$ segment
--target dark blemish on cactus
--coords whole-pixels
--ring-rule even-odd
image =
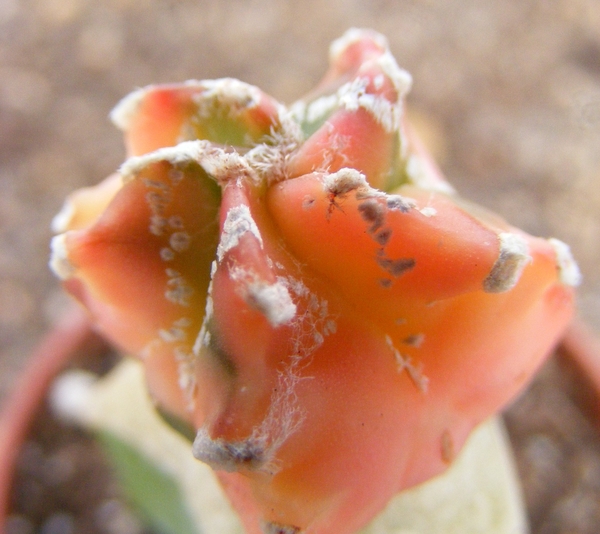
[[[392,234],[392,229],[390,228],[385,228],[381,230],[375,235],[375,239],[379,245],[384,246],[387,244]]]
[[[397,195],[388,195],[387,200],[387,205],[388,209],[395,211],[399,211],[402,213],[407,213],[410,209],[415,207],[416,204],[414,200]]]
[[[221,438],[213,439],[209,435],[208,430],[203,427],[198,432],[194,440],[192,448],[193,456],[216,470],[223,470],[229,472],[244,470],[256,471],[261,469],[266,463],[266,456],[264,447],[251,438],[240,441],[227,441]]]
[[[336,201],[337,195],[334,193],[329,192],[327,196],[329,203],[327,210],[327,214],[326,215],[328,220],[329,220],[334,210],[335,209],[339,209],[342,213],[344,212],[337,200]]]
[[[444,430],[441,437],[441,455],[442,461],[446,464],[451,464],[455,458],[455,452],[453,440],[451,435],[448,430]]]
[[[516,234],[506,233],[499,234],[499,255],[490,272],[483,282],[483,288],[485,292],[492,293],[498,293],[507,291],[513,288],[517,283],[526,264],[531,261],[527,241],[523,237]]]
[[[305,210],[311,209],[314,205],[316,201],[316,199],[315,198],[308,195],[306,195],[303,200],[302,204],[302,208]]]
[[[393,280],[388,278],[384,278],[379,280],[379,284],[384,288],[390,288],[392,284]]]
[[[373,233],[383,226],[385,215],[384,208],[374,199],[367,199],[358,206],[358,209],[362,217],[366,222],[371,224],[369,232]]]
[[[286,525],[278,523],[272,522],[264,522],[262,525],[262,529],[265,534],[299,534],[301,530],[300,528],[292,525]]]
[[[377,258],[377,263],[384,269],[394,277],[398,277],[406,272],[411,270],[414,268],[416,263],[414,259],[410,258],[403,258],[395,260],[388,258]]]
[[[422,334],[415,334],[409,336],[402,341],[405,344],[413,347],[418,348],[422,345],[425,336]]]

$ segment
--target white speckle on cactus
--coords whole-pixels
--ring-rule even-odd
[[[167,224],[167,220],[163,217],[157,213],[153,213],[150,218],[150,224],[149,229],[152,234],[156,236],[160,236],[164,234],[164,231]]]
[[[168,277],[167,286],[165,293],[165,297],[170,301],[181,306],[189,306],[189,299],[193,293],[193,289],[179,272],[173,269],[166,269],[166,273]]]
[[[180,274],[177,270],[171,268],[167,268],[165,271],[165,272],[169,278],[175,278],[181,276],[181,272]]]
[[[193,346],[192,351],[195,356],[199,355],[202,348],[210,346],[211,334],[209,328],[209,324],[213,317],[214,313],[214,302],[212,296],[212,280],[209,285],[207,299],[206,297],[205,311],[202,326]]]
[[[155,223],[157,222],[156,216],[163,211],[164,207],[169,203],[169,196],[164,191],[161,190],[157,191],[151,191],[146,194],[145,198],[152,211],[153,215],[151,218],[150,231],[155,235],[162,235],[163,228],[158,227]]]
[[[567,244],[555,238],[551,238],[547,241],[552,245],[556,255],[556,260],[560,282],[566,285],[575,287],[581,284],[582,278],[580,270],[571,253],[570,248]]]
[[[246,299],[251,305],[262,313],[273,327],[277,327],[290,322],[296,314],[296,306],[293,302],[287,288],[279,282],[272,284],[266,284],[262,282],[255,282],[248,285]]]
[[[181,328],[174,326],[168,329],[159,329],[159,337],[164,341],[170,343],[178,342],[183,341],[187,338],[185,331]]]
[[[195,402],[194,393],[197,385],[195,361],[195,355],[189,349],[190,333],[186,330],[191,326],[192,322],[188,317],[182,317],[173,322],[171,328],[159,330],[158,335],[159,339],[166,343],[174,344],[173,351],[177,364],[178,378],[178,384],[186,399],[189,411],[195,409]]]
[[[244,205],[240,205],[231,208],[227,213],[223,227],[219,244],[217,250],[217,257],[219,262],[221,262],[226,253],[237,246],[241,237],[248,233],[254,236],[262,248],[263,242],[262,237],[248,207]]]
[[[175,168],[171,168],[168,173],[169,178],[172,184],[176,185],[183,180],[184,176],[184,172],[179,169]]]
[[[483,290],[489,293],[496,293],[508,291],[516,285],[526,264],[532,261],[529,251],[529,247],[525,238],[517,234],[505,232],[499,234],[499,255],[490,272],[483,283]]]
[[[171,261],[175,258],[175,254],[173,250],[169,247],[165,247],[160,250],[160,256],[163,261]]]
[[[179,231],[174,233],[170,236],[169,243],[172,249],[177,252],[182,252],[188,249],[192,240],[190,236],[187,232]]]
[[[184,394],[187,402],[187,406],[190,411],[193,411],[195,407],[195,401],[194,394],[197,386],[195,358],[194,354],[187,349],[180,345],[175,347],[173,351],[178,367],[178,384],[181,390]]]
[[[68,248],[66,242],[68,233],[64,233],[53,237],[51,241],[51,257],[49,263],[49,265],[53,272],[62,280],[66,280],[72,277],[76,269],[69,259],[68,254]]]
[[[434,216],[437,214],[437,210],[431,206],[427,206],[418,210],[422,215],[429,218]]]

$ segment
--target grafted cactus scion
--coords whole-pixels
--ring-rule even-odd
[[[213,467],[249,533],[351,534],[362,528],[397,493],[447,469],[474,427],[507,404],[526,383],[560,335],[571,316],[579,273],[566,245],[558,241],[532,237],[460,199],[425,152],[405,119],[403,100],[411,85],[411,75],[398,67],[383,36],[367,30],[350,30],[330,47],[330,69],[315,90],[288,108],[256,88],[232,79],[149,86],[123,99],[111,116],[124,132],[129,159],[101,185],[73,193],[56,219],[51,265],[66,287],[86,307],[100,330],[123,350],[143,360],[151,396],[165,418],[183,423],[191,434],[190,454]]]

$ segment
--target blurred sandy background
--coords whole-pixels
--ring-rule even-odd
[[[232,76],[257,85],[287,103],[309,90],[326,69],[328,44],[351,26],[371,27],[385,34],[400,65],[412,72],[415,84],[408,102],[450,179],[465,196],[481,202],[532,233],[555,236],[570,243],[585,277],[580,296],[580,312],[600,330],[600,33],[600,0],[442,0],[306,0],[242,1],[174,0],[162,2],[147,0],[0,0],[0,398],[8,392],[28,353],[64,303],[56,281],[47,269],[49,223],[67,193],[76,187],[97,182],[120,165],[124,154],[120,134],[106,118],[114,103],[133,89],[151,83]]]

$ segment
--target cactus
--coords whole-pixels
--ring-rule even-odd
[[[114,110],[111,118],[124,132],[129,159],[102,184],[73,193],[55,220],[51,265],[68,290],[87,308],[98,328],[115,344],[143,361],[150,394],[162,416],[190,436],[193,456],[213,467],[248,533],[351,534],[366,524],[396,494],[447,469],[474,427],[507,404],[528,381],[570,320],[579,273],[567,246],[557,240],[531,237],[495,216],[460,199],[427,154],[404,117],[403,100],[411,85],[410,75],[398,67],[382,35],[363,30],[351,30],[331,45],[329,71],[315,90],[288,108],[255,87],[230,79],[149,86],[125,98]]]

